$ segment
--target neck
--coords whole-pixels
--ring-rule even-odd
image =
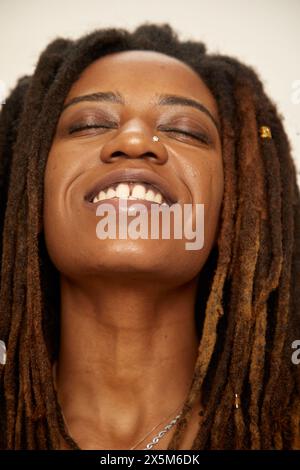
[[[90,282],[89,287],[72,283],[65,278],[61,278],[61,339],[57,370],[58,396],[71,432],[74,437],[88,445],[87,440],[94,446],[112,446],[114,442],[119,445],[127,446],[165,417],[175,417],[181,409],[191,386],[198,349],[198,340],[194,316],[195,282],[172,289],[155,288],[135,282],[116,281],[101,279],[94,288]]]

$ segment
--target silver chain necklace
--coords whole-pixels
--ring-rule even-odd
[[[156,445],[161,438],[174,426],[182,414],[182,412],[180,412],[170,423],[165,426],[165,428],[161,431],[153,438],[151,442],[147,444],[145,448],[142,450],[147,450],[151,449],[154,445]]]

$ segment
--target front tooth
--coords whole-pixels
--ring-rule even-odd
[[[116,197],[116,192],[113,188],[109,188],[106,193],[106,199],[108,199]]]
[[[122,183],[121,183],[117,186],[116,191],[116,196],[119,198],[123,199],[127,199],[130,193],[130,189],[128,184]]]
[[[154,202],[158,203],[159,204],[163,203],[162,202],[162,195],[159,193],[157,193],[154,198]]]
[[[153,190],[149,189],[146,193],[145,195],[145,199],[149,201],[155,202],[155,194]]]
[[[132,191],[132,196],[139,199],[144,199],[146,191],[144,186],[142,185],[136,184],[138,185],[135,185]]]

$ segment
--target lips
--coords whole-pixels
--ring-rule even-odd
[[[131,182],[142,183],[150,185],[161,193],[168,205],[171,205],[177,202],[177,197],[172,187],[168,181],[153,171],[142,169],[126,168],[112,171],[101,178],[88,190],[84,197],[85,201],[90,203],[93,201],[94,197],[98,195],[100,191],[118,183],[127,182],[127,183]]]

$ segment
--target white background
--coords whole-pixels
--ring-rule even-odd
[[[6,95],[21,75],[32,74],[39,55],[48,43],[57,37],[65,37],[76,38],[95,29],[105,27],[123,27],[130,30],[145,21],[162,23],[169,22],[179,34],[181,39],[195,39],[207,43],[208,52],[219,52],[233,56],[254,67],[264,83],[267,92],[275,102],[284,118],[285,127],[292,143],[293,157],[300,173],[300,0],[229,0],[225,1],[215,0],[94,0],[0,0],[0,93]],[[1,90],[4,84],[7,91]]]

